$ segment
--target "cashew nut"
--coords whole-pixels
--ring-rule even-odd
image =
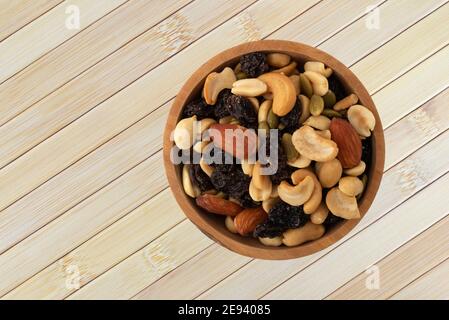
[[[335,215],[342,218],[347,219],[357,219],[361,217],[358,207],[356,198],[353,196],[349,196],[343,193],[338,187],[333,187],[328,193],[326,197],[326,204],[330,211]]]
[[[324,226],[319,224],[314,224],[311,222],[307,222],[304,226],[294,229],[290,229],[284,232],[282,242],[287,246],[296,246],[308,241],[315,240],[319,238],[324,234],[325,230]]]
[[[301,111],[301,115],[299,119],[299,123],[300,125],[302,124],[309,118],[310,114],[310,107],[309,109],[310,104],[310,100],[307,96],[303,95],[299,95],[299,98],[298,96],[301,106],[302,110]]]
[[[249,187],[249,193],[252,199],[257,202],[263,201],[269,199],[271,194],[272,188],[272,187],[267,188],[265,189],[261,189],[257,188],[254,184],[254,180],[252,178]]]
[[[291,75],[289,78],[292,82],[295,88],[296,93],[297,97],[300,93],[300,79],[299,75]]]
[[[242,171],[247,175],[251,177],[253,172],[254,164],[247,162],[249,161],[244,159],[242,160],[241,161]]]
[[[355,94],[350,94],[350,95],[335,103],[333,107],[334,110],[339,111],[346,109],[352,106],[358,102],[358,96]]]
[[[272,191],[270,195],[270,198],[277,198],[279,197],[278,192],[278,185],[273,185],[272,187]]]
[[[366,169],[366,165],[364,161],[361,161],[358,165],[354,167],[349,169],[345,169],[344,172],[346,175],[353,176],[357,177],[364,173],[365,169]]]
[[[356,196],[362,192],[364,187],[363,182],[359,179],[357,177],[347,176],[340,179],[338,187],[343,193],[349,196]]]
[[[327,139],[331,139],[331,131],[329,130],[319,130],[315,132],[322,137]]]
[[[279,73],[283,73],[283,74],[288,76],[292,74],[296,69],[297,64],[296,62],[292,62],[286,66],[283,67],[279,69],[274,70],[271,72]]]
[[[314,188],[311,197],[304,204],[304,213],[311,214],[316,211],[321,202],[322,198],[322,187],[316,176],[313,172],[306,169],[299,169],[292,173],[291,178],[292,182],[296,185],[298,184],[307,177],[312,178],[314,184]]]
[[[324,202],[321,202],[321,203],[315,212],[312,213],[310,217],[311,222],[315,224],[322,224],[326,219],[328,215],[329,211],[329,210]]]
[[[338,159],[334,159],[326,162],[317,162],[315,166],[315,170],[318,178],[323,188],[330,188],[337,184],[340,179],[342,175],[342,165]]]
[[[203,158],[201,158],[199,163],[200,167],[203,171],[204,172],[210,177],[212,174],[214,170],[215,169],[208,164],[206,162]]]
[[[268,187],[271,191],[271,185],[272,185],[270,177],[267,175],[262,175],[261,172],[262,168],[260,163],[258,160],[254,166],[252,173],[252,179],[255,187],[259,189],[268,189]]]
[[[304,156],[300,154],[295,160],[291,161],[287,161],[287,164],[293,167],[298,168],[305,168],[309,166],[311,162],[311,160]]]
[[[230,216],[226,216],[225,223],[226,228],[232,233],[233,233],[237,234],[238,232],[235,226],[234,222],[234,218]]]
[[[232,84],[236,81],[236,77],[234,71],[230,68],[226,66],[220,73],[214,72],[210,73],[207,77],[203,89],[203,95],[205,100],[207,104],[211,105],[215,104],[219,93],[224,89],[232,89]]]
[[[196,114],[194,116],[180,120],[176,126],[173,134],[174,142],[178,148],[184,150],[189,149],[192,147],[194,140],[194,126],[197,120]]]
[[[311,71],[316,72],[328,78],[332,75],[333,71],[331,68],[327,67],[325,67],[324,63],[315,61],[309,61],[305,63],[304,68],[305,71]]]
[[[325,116],[320,115],[318,116],[310,116],[304,123],[304,124],[319,130],[328,130],[330,127],[331,120]]]
[[[183,186],[185,193],[189,196],[193,198],[195,198],[201,194],[201,193],[198,187],[192,183],[189,172],[190,166],[191,165],[185,164],[183,167],[182,172],[182,176]]]
[[[324,96],[328,91],[329,89],[328,82],[327,78],[319,73],[312,71],[305,71],[304,74],[310,81],[312,85],[313,91],[313,93],[320,96]]]
[[[278,246],[282,245],[283,242],[281,237],[267,238],[269,237],[263,238],[259,237],[259,241],[263,244],[267,246]]]
[[[290,63],[291,59],[291,58],[289,55],[280,53],[271,53],[267,55],[267,63],[271,66],[278,68],[281,68],[288,65]]]
[[[350,107],[347,114],[348,119],[351,124],[361,136],[368,137],[371,135],[371,131],[375,128],[375,118],[372,112],[367,108],[361,105],[355,105]]]
[[[307,158],[311,160],[322,162],[329,161],[335,158],[338,153],[338,149],[337,145],[334,141],[324,138],[317,134],[313,128],[309,126],[305,125],[299,129],[294,132],[292,138],[292,142],[295,147],[299,153],[303,155]]]
[[[198,153],[202,153],[205,148],[210,142],[205,140],[203,140],[195,143],[193,147],[193,150]]]
[[[273,95],[273,103],[272,108],[274,113],[279,116],[283,116],[289,113],[293,108],[295,104],[296,100],[296,91],[294,86],[292,82],[288,77],[283,74],[271,72],[263,74],[258,78],[267,84],[269,90]]]
[[[279,198],[270,198],[268,199],[263,201],[262,203],[262,207],[266,213],[270,213],[269,212],[274,205],[279,201]]]
[[[285,202],[293,206],[298,206],[302,205],[308,201],[312,195],[315,185],[313,179],[309,176],[307,176],[298,184],[294,186],[290,185],[287,181],[282,181],[278,188],[278,193],[280,198]]]
[[[233,94],[248,97],[255,97],[264,94],[267,90],[267,85],[262,81],[258,79],[254,78],[249,78],[251,79],[244,79],[235,81],[232,85],[232,87],[231,91]]]
[[[268,114],[272,106],[272,100],[267,100],[263,101],[259,108],[258,115],[258,121],[259,123],[268,121],[267,120]]]

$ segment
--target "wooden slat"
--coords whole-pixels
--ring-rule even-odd
[[[421,299],[430,300],[449,300],[449,279],[448,275],[449,269],[449,259],[448,259],[416,280],[393,296],[390,299],[413,300],[417,300]]]
[[[188,3],[191,0],[156,0],[150,1],[137,0],[128,1],[119,8],[60,46],[29,66],[0,86],[0,100],[5,102],[0,106],[0,125],[11,119],[56,89],[60,87],[134,38]],[[90,79],[86,84],[95,87],[109,76],[104,74],[101,78]],[[83,95],[95,95],[95,91],[87,90],[83,86],[79,86],[78,90],[82,90]],[[124,0],[105,0],[97,2],[100,4],[105,1],[110,5],[115,2]],[[89,10],[96,9],[95,2],[89,1]],[[59,117],[58,108],[52,112],[53,119]],[[58,104],[63,104],[64,100],[60,100]],[[128,61],[123,59],[122,64]],[[30,132],[33,128],[27,128]]]
[[[67,274],[66,270],[70,266],[77,266],[80,271],[80,285],[83,286],[100,275],[105,271],[127,257],[133,252],[137,251],[184,219],[182,212],[173,199],[170,190],[166,188],[162,193],[158,194],[152,201],[148,201],[133,211],[104,231],[96,235],[91,239],[60,259],[4,297],[4,299],[63,299],[76,290],[66,286]]]
[[[0,42],[23,27],[35,19],[42,15],[62,2],[64,0],[23,0],[19,1],[1,0],[0,3]]]
[[[415,236],[431,225],[447,215],[447,209],[449,205],[449,199],[445,193],[441,192],[449,182],[449,173],[438,180],[395,209],[365,230],[356,235],[351,240],[340,245],[338,249],[329,253],[307,268],[264,296],[264,299],[299,299],[303,298],[314,299],[322,299],[332,292],[333,288],[339,287],[362,271],[400,246],[409,239]],[[449,150],[449,143],[446,143],[446,155]],[[421,212],[426,212],[425,216]],[[407,185],[406,181],[403,185]]]
[[[96,108],[80,119],[64,129],[0,171],[0,208],[4,208],[77,160],[110,139],[136,121],[148,114],[162,103],[175,94],[181,83],[196,67],[192,60],[199,64],[210,54],[203,49],[202,45],[215,43],[209,47],[219,51],[230,45],[222,40],[227,38],[232,43],[244,41],[247,36],[246,31],[239,28],[242,19],[247,19],[249,14],[254,15],[260,22],[268,10],[273,16],[269,23],[263,23],[259,26],[261,34],[265,35],[276,29],[284,23],[312,5],[315,0],[305,1],[295,3],[297,10],[285,10],[292,7],[290,1],[277,1],[275,6],[271,1],[266,0],[258,2],[243,14],[237,16],[189,47],[148,74]],[[19,172],[21,167],[26,171],[31,170],[30,175],[17,177],[15,173]],[[174,69],[180,72],[170,72]],[[182,81],[176,77],[183,77]],[[58,202],[63,200],[58,197]]]
[[[327,297],[325,299],[386,299],[394,294],[427,271],[433,268],[449,257],[449,217],[446,217],[412,240],[385,258],[373,264],[379,268],[379,289],[366,287],[367,273],[362,273],[340,288]]]
[[[86,28],[92,23],[104,16],[122,4],[127,0],[99,0],[93,2],[89,0],[66,0],[64,4],[56,7],[47,14],[40,17],[0,43],[0,62],[2,66],[0,70],[0,83],[1,83],[52,49],[56,47],[82,30]],[[80,14],[80,30],[73,30],[66,28],[65,23],[67,17],[66,8],[71,5],[78,6]],[[2,99],[0,101],[7,101]]]
[[[0,168],[7,164],[93,108],[155,67],[234,15],[252,3],[244,0],[222,1],[198,0],[188,5],[127,44],[62,87],[38,102],[0,128]],[[121,43],[128,41],[129,33],[133,35],[165,15],[168,12],[158,10],[159,15],[151,15],[152,19],[143,19],[140,28],[132,28],[126,23],[116,23],[113,18],[103,25],[96,27],[88,36],[92,38],[104,33],[103,29],[115,24],[121,25],[121,29],[117,30],[113,40],[102,46],[103,53],[116,47],[117,38]],[[144,9],[138,4],[143,2],[131,2],[132,8],[122,9],[117,13],[117,20],[130,15],[129,11],[133,8],[144,13],[151,12],[158,3],[147,1]],[[40,64],[36,71],[36,77],[41,78],[47,75],[52,63],[58,63],[53,59],[51,63],[47,61]],[[28,76],[23,79],[17,79],[17,84],[21,89],[35,84]],[[15,99],[29,98],[33,93],[10,98],[11,107],[20,105]],[[61,69],[61,74],[55,80],[58,84],[62,81],[68,79],[69,74]],[[59,52],[60,59],[68,55],[71,50],[63,50]],[[79,52],[71,58],[78,59],[84,52]],[[74,46],[79,43],[77,38],[69,43]],[[96,49],[92,47],[85,47],[84,51]],[[205,9],[211,12],[206,15],[202,14]],[[183,5],[185,1],[180,1],[178,5]],[[170,1],[163,2],[170,5]],[[71,61],[68,66],[76,62]],[[76,74],[71,70],[70,74]]]

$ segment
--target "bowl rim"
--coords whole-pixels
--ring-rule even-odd
[[[321,50],[302,43],[284,40],[258,40],[237,45],[219,53],[199,67],[184,84],[175,99],[169,112],[164,132],[163,143],[163,156],[165,171],[171,191],[187,218],[212,240],[237,253],[254,258],[273,260],[282,260],[303,257],[315,253],[328,247],[342,238],[352,230],[363,218],[370,207],[377,193],[383,175],[385,158],[385,144],[382,124],[378,112],[370,95],[359,79],[341,62],[329,54]],[[376,120],[376,126],[372,133],[372,156],[368,182],[364,194],[359,202],[360,219],[346,220],[337,225],[327,232],[320,238],[295,247],[282,246],[278,247],[272,247],[261,245],[257,239],[247,240],[228,231],[222,233],[223,228],[219,229],[211,225],[206,217],[207,213],[197,206],[184,192],[179,170],[176,165],[171,162],[170,155],[174,143],[171,139],[171,134],[177,123],[184,105],[191,100],[195,91],[202,86],[207,75],[228,65],[242,55],[253,52],[278,52],[290,54],[295,57],[299,56],[304,60],[321,61],[331,68],[345,86],[358,95],[360,103],[371,110]]]

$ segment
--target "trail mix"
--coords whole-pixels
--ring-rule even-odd
[[[182,178],[185,193],[195,199],[197,205],[212,214],[223,215],[225,225],[230,232],[258,238],[262,244],[269,246],[295,246],[322,237],[326,230],[345,219],[360,219],[358,203],[367,184],[367,173],[371,157],[371,133],[375,125],[375,117],[369,109],[360,105],[356,94],[347,92],[332,70],[321,62],[310,61],[301,66],[287,54],[256,52],[242,56],[239,63],[233,68],[227,67],[219,72],[213,72],[206,77],[201,96],[187,104],[173,134],[173,139],[178,151],[188,152],[190,160],[195,158],[199,161],[183,161]]]

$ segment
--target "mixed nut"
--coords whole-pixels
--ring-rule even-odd
[[[210,213],[224,216],[224,224],[230,232],[258,238],[262,244],[269,246],[296,246],[322,237],[326,230],[344,219],[360,219],[358,204],[367,183],[367,169],[370,165],[371,151],[371,133],[375,125],[375,117],[369,109],[359,104],[359,99],[355,93],[347,93],[332,69],[317,61],[309,61],[301,65],[287,54],[255,52],[242,56],[239,63],[232,68],[226,67],[219,72],[213,72],[206,77],[201,96],[187,104],[172,136],[176,146],[173,154],[187,153],[188,157],[182,161],[182,179],[185,193],[195,199],[197,205]]]

